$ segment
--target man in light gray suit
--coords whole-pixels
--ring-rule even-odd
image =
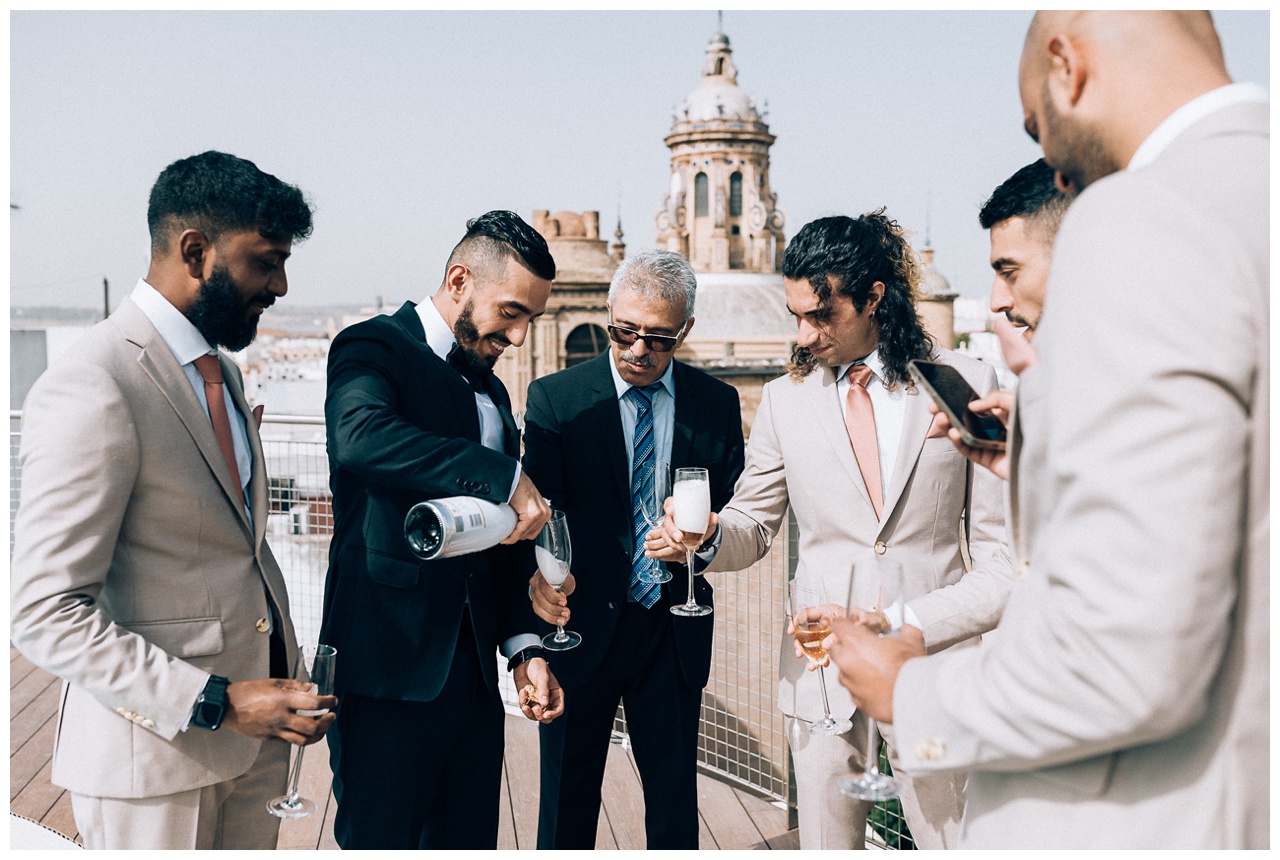
[[[787,304],[799,327],[789,375],[766,384],[747,448],[745,468],[709,542],[716,549],[708,571],[737,571],[767,554],[790,505],[799,526],[799,559],[794,581],[804,589],[824,583],[830,602],[844,604],[855,564],[859,594],[874,605],[881,558],[903,565],[907,637],[931,651],[972,645],[972,638],[996,625],[1012,585],[1001,485],[993,475],[960,457],[928,410],[929,397],[909,380],[907,362],[925,358],[953,366],[978,393],[992,390],[997,377],[990,366],[934,345],[923,329],[913,301],[920,271],[902,229],[881,210],[856,217],[821,218],[804,226],[789,243],[782,263]],[[860,768],[867,755],[879,756],[880,736],[868,751],[868,723],[842,688],[828,684],[831,713],[838,718],[852,718],[853,730],[833,737],[811,736],[809,726],[824,717],[819,681],[788,634],[779,644],[779,707],[785,715],[796,773],[801,848],[862,848],[870,804],[845,797],[833,788],[834,778]],[[921,775],[905,764],[889,727],[880,731],[902,788],[903,810],[914,841],[921,848],[955,847],[963,805],[964,774]],[[663,560],[676,560],[680,536],[668,519]]]
[[[11,640],[32,662],[64,679],[50,779],[70,791],[77,826],[87,848],[275,848],[279,824],[264,804],[284,791],[290,744],[318,741],[335,718],[300,716],[298,710],[336,707],[335,697],[311,695],[300,660],[281,571],[264,539],[269,508],[262,445],[235,366],[217,347],[241,350],[253,339],[261,313],[288,290],[283,266],[294,241],[310,235],[312,214],[300,191],[239,158],[216,151],[176,161],[162,172],[151,192],[148,214],[153,249],[149,272],[119,308],[38,379],[25,402],[21,450],[22,482],[12,561]]]
[[[972,651],[918,659],[909,644],[877,639],[854,623],[839,627],[833,655],[854,698],[878,718],[893,721],[904,759],[923,772],[971,768],[963,843],[967,847],[1269,848],[1269,110],[1260,87],[1231,84],[1210,17],[1201,12],[1055,13],[1039,13],[1028,34],[1019,76],[1027,127],[1065,183],[1084,189],[1060,227],[1036,349],[1041,361],[1021,375],[1014,419],[1011,485],[1013,534],[1020,576],[995,638]]]

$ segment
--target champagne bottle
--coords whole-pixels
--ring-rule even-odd
[[[517,522],[517,515],[510,505],[494,503],[470,496],[457,496],[421,502],[409,510],[404,525],[405,536],[412,554],[423,560],[431,560],[482,551],[496,545],[512,533]]]

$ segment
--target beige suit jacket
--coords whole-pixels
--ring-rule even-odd
[[[129,300],[38,379],[25,402],[21,450],[22,490],[16,521],[11,586],[11,638],[33,662],[65,680],[51,775],[54,783],[86,796],[133,798],[163,795],[231,779],[250,769],[261,742],[229,731],[181,730],[209,672],[235,681],[269,677],[269,636],[258,629],[271,599],[282,622],[290,667],[299,665],[284,581],[264,538],[268,504],[262,446],[253,421],[247,423],[253,463],[250,491],[253,524],[247,520],[239,488],[232,485],[209,420],[184,372],[147,317]],[[224,376],[241,412],[249,416],[236,367],[223,356]]]
[[[1100,180],[1075,201],[1058,235],[1043,321],[1036,342],[1042,362],[1019,380],[1014,533],[1025,576],[1016,586],[996,637],[968,653],[911,661],[902,669],[895,692],[895,728],[903,761],[915,771],[971,768],[963,843],[969,847],[1261,848],[1269,846],[1269,109],[1261,104],[1222,109],[1186,131],[1150,166]]]
[[[790,503],[800,532],[796,581],[802,585],[823,580],[833,601],[844,603],[852,567],[858,565],[858,603],[874,604],[879,585],[875,562],[879,557],[900,562],[904,571],[904,597],[919,619],[929,650],[941,649],[991,629],[997,623],[1011,587],[1011,568],[1006,543],[1003,490],[995,476],[968,463],[944,435],[926,439],[932,423],[927,395],[915,389],[907,394],[902,432],[894,472],[884,492],[883,519],[877,519],[850,445],[833,369],[823,367],[798,382],[784,376],[765,385],[746,453],[746,466],[729,504],[720,512],[721,544],[709,570],[740,570],[762,557],[780,528]],[[795,658],[791,637],[784,636],[779,647],[779,707],[785,714],[807,720],[822,719],[822,703],[816,673],[805,671],[805,661]],[[996,386],[993,368],[952,352],[941,351],[938,359],[955,367],[980,394]],[[854,703],[842,686],[828,685],[832,713],[843,718],[854,712]],[[962,538],[962,516],[967,504],[971,513],[968,541]],[[972,559],[972,571],[963,556],[962,546]]]

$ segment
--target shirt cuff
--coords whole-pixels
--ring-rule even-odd
[[[698,573],[708,567],[714,559],[721,544],[722,534],[718,521],[710,538],[704,542],[700,548],[694,554],[695,567],[694,574]]]
[[[202,686],[201,693],[197,695],[197,700],[193,702],[186,720],[180,728],[180,732],[184,732],[188,730],[194,715],[194,711],[199,701],[199,697],[203,694],[204,686]],[[209,679],[213,676],[209,673],[206,677],[206,686]]]
[[[509,659],[517,653],[525,648],[537,646],[541,646],[542,642],[541,638],[531,632],[526,634],[518,634],[504,641],[500,646],[500,652],[504,658]]]
[[[507,503],[509,504],[517,488],[522,472],[522,466],[520,462],[516,460],[516,468],[515,473],[508,496]]]
[[[914,627],[924,632],[916,614],[909,604],[906,604],[903,611],[903,623]]]

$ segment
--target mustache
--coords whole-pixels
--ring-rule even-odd
[[[625,361],[634,364],[646,367],[654,367],[656,363],[652,355],[648,354],[644,356],[637,356],[630,351],[622,352],[621,358]]]

